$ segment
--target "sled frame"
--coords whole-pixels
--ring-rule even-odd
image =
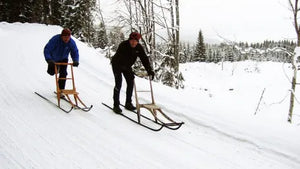
[[[89,111],[90,110],[92,106],[91,107],[87,107],[79,97],[79,93],[76,91],[74,75],[73,68],[73,63],[55,63],[55,72],[56,90],[58,106],[60,109],[60,102],[62,98],[60,97],[61,95],[62,94],[66,96],[66,98],[65,100],[70,103],[73,108],[77,108],[81,109],[85,111]],[[63,66],[62,65],[68,66],[69,64],[71,71],[71,77],[61,78],[58,77],[59,67],[59,66]],[[70,89],[60,89],[59,86],[59,80],[72,80],[72,88]],[[74,95],[73,96],[74,103],[71,99],[70,96]],[[83,107],[80,107],[79,104],[80,103]]]
[[[141,109],[143,108],[147,110],[153,115],[154,119],[155,122],[158,123],[163,124],[167,126],[180,126],[184,123],[182,122],[178,123],[164,113],[163,111],[155,102],[153,89],[151,77],[149,77],[148,75],[144,74],[140,74],[137,76],[144,77],[148,77],[149,81],[150,90],[148,90],[138,91],[137,89],[135,79],[134,82],[134,86],[136,105],[137,111],[137,115],[138,123],[140,123],[141,116]],[[138,93],[142,93],[140,92],[147,92],[151,94],[151,103],[141,104],[139,102]],[[169,121],[168,123],[163,122],[162,120],[157,117],[159,113]]]

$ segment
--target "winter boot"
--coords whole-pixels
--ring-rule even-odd
[[[60,93],[60,98],[62,99],[66,99],[65,95],[62,93]]]
[[[66,99],[66,96],[62,93],[61,92],[59,97],[62,99]],[[58,92],[54,91],[55,94],[58,94],[56,93]]]
[[[125,108],[128,110],[132,111],[136,110],[136,107],[132,105],[134,104],[130,103],[127,102],[125,105]]]
[[[116,114],[121,114],[122,112],[122,111],[119,106],[115,106],[114,105],[113,110]]]

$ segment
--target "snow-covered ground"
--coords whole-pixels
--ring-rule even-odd
[[[289,64],[267,62],[263,63],[249,62],[217,64],[197,63],[189,63],[180,66],[186,80],[186,88],[182,90],[176,90],[154,82],[154,89],[156,101],[174,119],[185,122],[184,126],[176,131],[164,129],[159,132],[153,132],[137,125],[113,113],[101,104],[101,101],[112,105],[112,91],[114,82],[109,60],[92,48],[76,40],[80,53],[80,65],[75,70],[76,86],[81,98],[88,104],[93,104],[94,108],[88,113],[77,110],[67,114],[41,99],[34,92],[38,92],[55,102],[55,97],[53,93],[55,86],[54,77],[49,76],[46,72],[47,66],[43,56],[43,47],[53,35],[60,33],[61,27],[36,24],[22,24],[18,23],[10,24],[1,22],[0,27],[0,51],[1,55],[0,68],[0,169],[63,169],[112,169],[119,168],[142,169],[163,169],[167,168],[182,169],[294,169],[300,168],[300,105],[296,102],[293,124],[286,123],[287,119],[289,99],[288,90],[290,86],[288,79],[291,75],[291,69]],[[143,79],[136,78],[137,87],[146,89],[148,82]],[[259,100],[264,89],[265,93],[256,115],[254,115]],[[123,84],[122,102],[125,96],[125,84]],[[148,101],[148,97],[143,96],[142,101]]]

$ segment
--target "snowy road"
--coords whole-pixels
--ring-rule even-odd
[[[251,137],[251,134],[239,133],[244,126],[236,126],[225,119],[216,119],[203,107],[195,105],[187,105],[191,102],[178,99],[185,91],[175,92],[177,91],[157,84],[153,85],[157,90],[157,96],[160,103],[162,102],[172,117],[185,122],[184,126],[176,131],[165,129],[159,132],[153,132],[145,129],[113,113],[100,103],[104,102],[111,104],[112,100],[113,78],[110,68],[109,61],[92,49],[77,41],[79,47],[81,59],[79,68],[75,70],[76,85],[82,99],[88,104],[93,104],[94,108],[88,113],[77,110],[67,114],[46,102],[34,94],[35,90],[55,102],[54,89],[54,78],[46,75],[46,64],[43,58],[42,51],[44,46],[50,37],[56,33],[60,32],[61,28],[57,27],[34,24],[12,24],[0,23],[0,47],[2,61],[0,63],[0,107],[0,169],[105,169],[125,168],[136,169],[163,169],[167,168],[180,169],[294,169],[300,168],[299,133],[294,139],[284,142],[286,138],[277,138],[272,133],[263,137]],[[257,128],[248,128],[249,133],[269,133]],[[142,86],[148,82],[137,78],[138,83]],[[295,135],[294,128],[287,129],[282,131],[288,131]],[[184,98],[196,97],[197,93]]]

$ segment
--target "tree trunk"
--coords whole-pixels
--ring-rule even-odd
[[[156,37],[155,30],[156,32],[155,27],[155,23],[154,8],[154,4],[152,0],[151,5],[151,20],[152,18],[151,24],[152,28],[151,35],[152,39],[151,46],[151,53],[153,60],[151,61],[156,60],[155,52],[156,46],[155,35]]]
[[[180,22],[179,17],[179,0],[175,0],[175,6],[176,10],[175,8],[176,16],[176,31],[175,42],[175,46],[174,53],[176,62],[175,69],[176,73],[180,72],[179,71],[179,28],[180,24],[179,20]]]
[[[296,87],[296,80],[297,72],[296,67],[294,71],[294,76],[292,80],[292,87],[291,92],[290,103],[289,114],[288,118],[288,122],[292,123],[292,119],[294,104],[294,97],[295,97],[294,95]]]
[[[130,0],[129,3],[129,8],[130,22],[129,20],[130,24],[130,31],[133,32],[133,28],[132,21],[133,20],[132,13],[132,5]]]
[[[294,71],[294,75],[293,75],[291,91],[290,104],[289,111],[288,122],[292,123],[292,119],[294,104],[296,84],[297,71],[296,58],[294,58],[292,62],[293,67]],[[291,0],[289,0],[289,3],[291,8],[293,12],[294,20],[294,26],[297,36],[297,45],[299,48],[300,44],[300,31],[297,18],[298,10],[299,10],[298,5],[298,0],[295,0],[294,6],[293,3],[292,4]]]

